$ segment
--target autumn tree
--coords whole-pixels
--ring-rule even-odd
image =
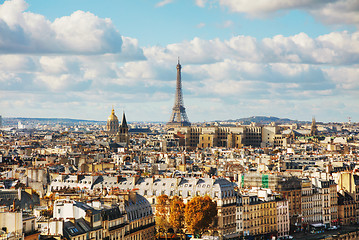
[[[217,207],[216,203],[212,201],[212,199],[208,196],[196,196],[189,201],[186,205],[185,210],[185,220],[186,226],[188,231],[194,235],[201,235],[204,231],[208,229],[214,221],[217,215]]]
[[[160,231],[158,232],[163,231],[166,235],[170,227],[170,224],[168,220],[169,210],[169,199],[167,195],[161,195],[156,198],[156,211],[155,218],[157,230]]]
[[[182,198],[178,197],[179,196],[174,196],[171,200],[170,205],[170,209],[169,222],[176,232],[176,233],[180,232],[181,235],[183,228],[184,230],[184,222],[185,216],[184,218],[185,205],[183,202]]]

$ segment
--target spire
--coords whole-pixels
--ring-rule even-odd
[[[178,58],[178,63],[176,67],[177,71],[176,90],[175,98],[175,102],[173,107],[172,110],[172,114],[170,120],[167,125],[172,126],[190,126],[190,123],[187,116],[183,102],[182,90],[181,75],[181,67],[179,57]]]
[[[127,121],[126,122],[125,112],[123,112],[123,116],[121,124],[121,128],[122,127],[128,128]]]
[[[313,115],[312,119],[311,130],[311,136],[317,136],[318,134],[318,129],[316,123],[315,117]]]

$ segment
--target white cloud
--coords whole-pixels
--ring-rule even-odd
[[[204,8],[207,2],[207,0],[195,0],[195,4],[198,6],[203,8],[203,6]]]
[[[25,72],[33,69],[37,67],[35,62],[31,56],[15,55],[7,54],[9,55],[1,55],[0,53],[0,68],[2,71],[17,72]]]
[[[359,83],[358,79],[359,73],[359,66],[357,65],[352,66],[354,67],[346,67],[338,68],[334,67],[334,68],[323,69],[323,70],[333,81],[337,86],[338,89],[340,89],[352,91],[358,93],[359,91]]]
[[[359,25],[359,2],[356,0],[301,0],[290,1],[284,0],[259,0],[255,1],[249,0],[219,0],[220,5],[228,8],[232,12],[245,13],[252,17],[264,18],[281,12],[298,9],[305,10],[325,23],[330,24],[352,24]]]
[[[27,7],[27,3],[23,0],[14,0],[12,1],[5,1],[0,7],[0,53],[11,54],[17,54],[22,53],[29,54],[91,54],[120,53],[122,49],[123,38],[115,27],[110,19],[102,19],[89,12],[77,11],[68,16],[58,18],[51,22],[41,15],[26,11]],[[135,48],[135,58],[137,58],[140,50]],[[132,58],[127,51],[126,59]],[[138,47],[136,44],[132,47]]]
[[[303,32],[296,35],[287,37],[280,35],[275,36],[271,38],[266,38],[260,41],[252,37],[246,36],[236,36],[224,41],[217,39],[209,40],[205,40],[198,38],[180,43],[170,44],[165,47],[151,47],[143,49],[145,56],[151,59],[158,59],[158,61],[168,61],[175,56],[179,56],[187,61],[187,63],[208,63],[222,61],[226,59],[240,60],[244,61],[269,63],[274,62],[294,63],[339,65],[344,64],[354,64],[359,62],[359,32],[349,33],[345,31],[343,32],[335,32],[320,36],[317,38],[311,38]]]
[[[163,0],[159,2],[154,6],[158,7],[162,7],[173,2],[173,0]]]
[[[314,113],[308,111],[308,104],[317,105],[311,109],[327,116],[331,115],[320,107],[330,101],[339,105],[344,97],[348,101],[340,111],[352,108],[359,93],[358,81],[359,43],[359,32],[334,32],[313,38],[304,33],[286,37],[281,35],[263,39],[240,35],[223,40],[217,38],[208,40],[199,38],[163,46],[151,46],[141,49],[137,39],[121,36],[110,19],[102,19],[91,13],[79,11],[51,22],[42,15],[26,12],[27,4],[20,0],[13,0],[0,5],[0,32],[0,52],[5,54],[0,54],[0,109],[10,115],[15,115],[20,111],[21,115],[44,117],[44,112],[50,117],[69,117],[105,119],[114,103],[125,107],[133,120],[167,120],[173,103],[175,85],[177,57],[181,58],[185,102],[190,120],[196,119],[203,120],[203,114],[206,114],[206,120],[232,118],[252,115],[277,113],[286,117],[294,111],[304,116],[309,113],[309,120]],[[276,7],[284,8],[287,3],[283,2]],[[197,1],[198,5],[210,3],[206,1]],[[305,0],[297,3],[305,4]]]
[[[337,1],[331,1],[326,4],[321,8],[313,8],[309,9],[309,12],[319,19],[324,23],[337,25],[338,24],[352,24],[359,25],[359,1],[355,0],[339,0]]]

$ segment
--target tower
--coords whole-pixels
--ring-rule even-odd
[[[181,77],[181,66],[178,58],[177,71],[176,90],[174,106],[173,106],[170,120],[167,124],[167,126],[172,127],[186,126],[190,126],[191,125],[188,119],[183,102],[182,88]]]
[[[129,145],[129,140],[128,127],[125,115],[125,113],[123,113],[123,116],[122,121],[115,139],[116,142],[121,143],[127,146]]]
[[[318,134],[318,130],[316,125],[316,121],[314,117],[312,119],[311,131],[310,135],[313,136],[317,136]]]
[[[119,130],[119,122],[117,116],[116,117],[115,112],[113,108],[112,107],[112,111],[110,116],[108,117],[107,122],[107,130],[110,135],[116,135]]]

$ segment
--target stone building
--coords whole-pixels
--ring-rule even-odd
[[[284,237],[289,235],[290,226],[289,217],[288,200],[280,198],[276,195],[272,194],[271,190],[267,189],[257,189],[254,191],[243,191],[239,193],[238,199],[240,199],[237,212],[241,213],[242,217],[237,214],[237,230],[241,236],[252,236],[259,239],[271,239],[274,237]]]
[[[172,130],[172,134],[176,134],[180,133],[184,135],[185,141],[185,146],[192,149],[199,148],[224,147],[227,148],[239,148],[243,146],[262,147],[274,146],[275,135],[278,133],[278,128],[274,124],[267,126],[256,126],[254,123],[248,126],[228,127],[215,126],[205,127],[188,126],[186,127],[179,127]]]
[[[116,142],[125,146],[128,146],[129,144],[129,129],[127,123],[126,116],[125,118],[125,113],[123,113],[122,121],[118,131],[115,138],[115,142]]]
[[[340,225],[351,225],[355,223],[355,219],[356,215],[355,216],[356,210],[356,206],[355,201],[352,196],[348,194],[348,193],[341,190],[341,191],[337,193],[338,195],[338,216]]]
[[[117,117],[113,108],[112,107],[112,111],[110,116],[108,117],[107,122],[106,128],[107,132],[111,135],[116,135],[118,133],[119,129],[119,122]]]
[[[342,190],[347,193],[354,199],[356,206],[355,205],[356,213],[356,220],[355,218],[356,223],[359,223],[359,175],[357,175],[351,172],[343,172],[339,174],[338,183],[338,189]]]
[[[59,199],[54,202],[53,213],[53,219],[63,219],[63,236],[67,239],[82,239],[82,237],[87,238],[88,235],[91,239],[95,239],[97,240],[102,239],[103,235],[102,220],[101,215],[101,211],[94,208],[84,203],[72,200],[63,199]]]
[[[154,207],[156,203],[156,197],[166,193],[169,197],[178,196],[183,198],[185,203],[195,196],[202,196],[209,195],[217,204],[219,234],[223,236],[231,236],[236,234],[236,222],[235,218],[236,214],[236,195],[233,184],[224,178],[197,178],[193,177],[189,178],[147,178],[133,177],[111,176],[95,176],[83,175],[79,176],[73,175],[61,175],[54,179],[50,185],[50,189],[56,190],[67,189],[84,189],[89,192],[97,194],[106,194],[114,189],[123,190],[130,190],[137,189],[138,194],[143,195],[150,203]]]
[[[239,186],[244,187],[259,187],[268,188],[279,194],[282,197],[288,200],[289,214],[291,225],[295,225],[296,223],[300,223],[301,220],[299,216],[301,215],[301,198],[302,194],[301,189],[301,180],[296,177],[289,176],[280,174],[272,174],[250,173],[243,173],[239,180]]]

